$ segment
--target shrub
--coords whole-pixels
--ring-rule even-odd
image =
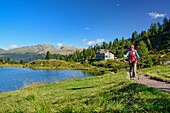
[[[153,62],[151,58],[149,57],[148,56],[147,63],[148,67],[152,67],[153,66]]]
[[[33,94],[30,94],[26,96],[25,99],[28,100],[35,100],[36,98],[37,97]]]

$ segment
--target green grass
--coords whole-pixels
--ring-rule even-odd
[[[139,74],[146,75],[147,75],[151,78],[164,81],[169,82],[170,82],[170,65],[165,66],[161,65],[163,66],[156,66],[149,68],[142,69],[138,70]]]
[[[0,64],[0,67],[16,67],[25,68],[29,68],[37,70],[64,70],[68,69],[81,70],[96,71],[100,72],[101,71],[107,71],[111,70],[103,67],[99,67],[93,66],[89,64],[88,65],[84,65],[79,62],[68,62],[61,60],[56,60],[52,61],[48,60],[35,60],[37,61],[33,61],[29,63],[23,64]]]
[[[25,66],[22,64],[0,64],[0,67],[14,67],[23,68]]]
[[[79,70],[84,70],[91,71],[100,72],[104,72],[114,70],[111,68],[99,67],[93,66],[89,64],[82,64],[79,62],[69,62],[61,60],[56,60],[52,61],[48,60],[36,60],[38,61],[33,61],[24,65],[24,67],[29,68],[35,69],[38,70],[64,70],[68,69]]]
[[[54,112],[168,112],[168,108],[170,108],[170,94],[141,84],[135,83],[131,81],[126,79],[126,73],[124,72],[119,73],[115,74],[111,72],[100,76],[89,77],[81,79],[68,80],[66,81],[47,84],[37,85],[33,85],[23,89],[0,94],[0,112],[39,112],[43,113]]]
[[[89,64],[82,64],[79,62],[69,62],[61,60],[35,60],[37,61],[32,61],[28,63],[21,65],[23,64],[0,64],[0,67],[14,67],[29,68],[37,70],[64,70],[68,69],[79,70],[83,70],[99,72],[105,72],[109,71],[114,72],[116,73],[126,69],[127,71],[127,63],[122,62],[114,60],[110,60],[106,61],[95,62],[95,65]]]

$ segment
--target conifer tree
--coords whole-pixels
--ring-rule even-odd
[[[152,21],[150,28],[150,34],[153,35],[157,34],[157,27],[155,22],[155,25]]]
[[[142,39],[143,37],[147,37],[146,32],[147,31],[142,31],[141,34]]]
[[[161,42],[159,40],[158,45],[158,50],[162,50],[163,48],[163,46]]]
[[[165,17],[163,21],[163,30],[166,31],[168,30],[168,21],[166,17]]]
[[[57,54],[56,56],[56,60],[59,60],[59,56]]]
[[[138,35],[136,30],[135,30],[132,35],[132,42],[133,44],[136,39],[137,39]]]
[[[8,56],[7,61],[7,63],[10,64],[10,58]]]
[[[170,31],[170,20],[169,18],[168,27],[169,33]]]
[[[80,55],[80,59],[83,60],[84,58],[83,52],[81,52]]]
[[[128,46],[133,43],[131,41],[130,39],[129,39],[127,40],[126,41],[126,46],[130,47]]]
[[[7,63],[7,59],[5,59],[5,63]]]
[[[156,23],[154,23],[154,28],[153,29],[154,35],[158,34],[158,31]]]
[[[63,56],[61,54],[59,57],[59,60],[65,60]]]
[[[106,44],[107,43],[103,42],[103,49],[106,49]]]
[[[159,21],[157,21],[158,30],[158,34],[159,33],[163,31],[163,27],[161,25]]]
[[[153,65],[153,59],[152,61],[151,56],[150,58],[148,54],[146,57],[146,60],[147,58],[146,63],[148,67],[152,67]]]
[[[26,62],[24,60],[20,60],[20,64],[25,64]]]
[[[4,61],[1,57],[0,62],[3,63],[4,63]]]
[[[122,47],[120,53],[119,52],[119,57],[123,57],[122,56],[124,52],[124,47]]]
[[[151,29],[155,28],[154,27],[154,23],[152,21],[150,28]]]
[[[118,38],[117,38],[115,39],[114,40],[113,44],[116,48],[117,47],[120,45]]]
[[[152,48],[151,43],[148,37],[147,40],[147,46],[150,51]]]
[[[110,41],[109,44],[109,50],[112,50],[113,44],[112,46],[112,41]]]
[[[137,50],[139,54],[140,57],[145,56],[149,55],[148,54],[148,49],[144,41],[140,41],[139,45],[137,46]]]
[[[93,51],[92,58],[96,58],[96,54],[94,50]]]
[[[124,46],[125,44],[124,36],[123,38],[122,36],[121,46]]]
[[[68,61],[68,55],[65,56],[65,61]]]
[[[46,54],[46,59],[49,60],[49,59],[53,59],[53,57],[48,50]]]

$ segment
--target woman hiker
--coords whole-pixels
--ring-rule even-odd
[[[132,43],[129,47],[130,49],[125,56],[124,54],[123,57],[127,57],[128,55],[129,62],[130,72],[129,70],[130,75],[130,79],[133,80],[135,80],[136,70],[137,61],[136,57],[137,55],[138,59],[141,59],[138,54],[137,52],[138,51],[134,49],[134,45]]]

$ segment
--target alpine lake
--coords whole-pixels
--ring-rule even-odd
[[[102,74],[103,73],[94,72],[75,70],[35,70],[27,68],[14,68],[6,67],[4,68],[0,68],[0,93],[2,93],[15,90],[21,89],[27,86],[28,85],[32,84],[36,84],[41,83],[41,84],[46,83],[56,82],[60,82],[64,80],[74,79],[79,78],[91,77],[93,76]]]

